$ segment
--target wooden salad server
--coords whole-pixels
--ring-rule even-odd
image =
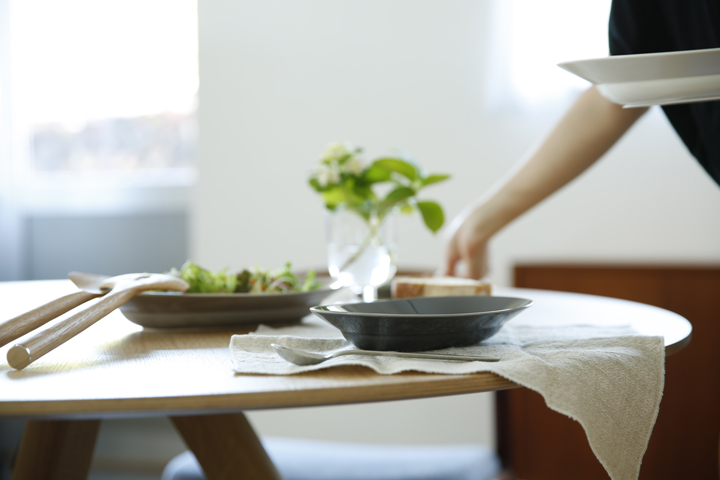
[[[7,359],[10,366],[18,370],[23,368],[86,329],[134,296],[144,291],[153,290],[167,290],[185,292],[190,286],[183,280],[173,275],[144,273],[142,274],[126,274],[106,279],[99,286],[99,292],[107,292],[101,300],[76,314],[42,331],[30,338],[12,347],[7,354]]]
[[[5,345],[38,328],[57,317],[92,299],[106,294],[108,290],[103,291],[99,288],[103,282],[110,281],[114,279],[106,276],[87,273],[71,272],[68,276],[80,290],[56,299],[30,311],[6,321],[0,324],[0,347]]]

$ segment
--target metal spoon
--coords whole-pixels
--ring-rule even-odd
[[[305,366],[318,364],[339,356],[348,355],[383,356],[388,356],[410,358],[461,361],[474,361],[497,362],[500,358],[492,357],[440,354],[419,353],[411,352],[373,351],[355,349],[351,350],[344,350],[330,354],[324,355],[310,352],[294,348],[281,346],[276,344],[270,344],[278,355],[287,361],[296,365]]]

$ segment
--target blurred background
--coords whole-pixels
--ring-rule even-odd
[[[325,267],[323,204],[306,182],[327,142],[348,141],[364,147],[370,157],[401,151],[413,156],[426,170],[451,174],[453,178],[423,193],[444,205],[447,220],[504,176],[542,137],[588,84],[555,66],[560,61],[606,56],[609,0],[453,0],[263,0],[100,0],[0,0],[0,281],[65,278],[72,269],[107,274],[167,270],[191,259],[210,269],[279,266],[290,260],[297,269]],[[513,266],[519,263],[578,262],[706,264],[720,261],[719,189],[686,150],[659,109],[654,107],[598,165],[497,236],[491,246],[493,283],[511,286]],[[253,413],[250,418],[262,434],[399,443],[494,443],[493,396],[480,395],[373,405]],[[171,428],[161,420],[105,422],[92,475],[111,475],[120,470],[156,479],[158,467],[184,447]],[[443,257],[443,236],[430,234],[416,215],[399,221],[399,265],[404,268],[438,269]],[[17,425],[4,423],[3,452],[7,457]],[[135,439],[139,428],[149,443]]]

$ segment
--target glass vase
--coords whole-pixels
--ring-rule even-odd
[[[369,220],[350,210],[341,210],[333,212],[326,212],[326,239],[328,259],[328,269],[331,277],[343,286],[350,287],[355,293],[362,294],[365,301],[377,300],[377,287],[391,280],[396,272],[396,256],[397,244],[395,236],[394,214],[387,215],[381,220],[376,216],[371,216]]]

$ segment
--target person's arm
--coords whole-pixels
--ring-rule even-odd
[[[449,225],[450,237],[446,252],[445,275],[455,275],[457,263],[464,260],[468,270],[467,275],[472,278],[482,278],[487,272],[486,246],[491,237],[513,220],[574,179],[594,163],[624,134],[647,109],[643,108],[624,109],[604,98],[594,86],[581,95],[548,136],[532,154],[487,194],[464,209]]]

